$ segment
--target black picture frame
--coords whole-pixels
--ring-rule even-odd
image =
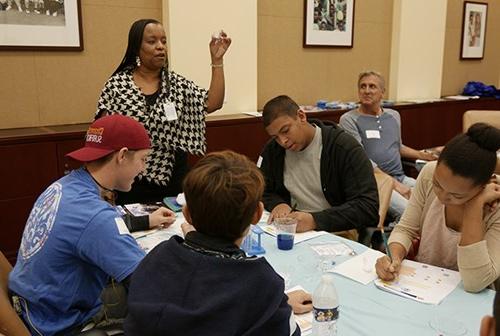
[[[83,45],[81,5],[81,0],[58,0],[40,1],[12,0],[1,5],[2,9],[0,12],[0,28],[3,32],[0,36],[0,51],[83,51]],[[4,6],[8,3],[8,7]]]
[[[353,48],[354,26],[355,0],[304,0],[304,23],[303,48],[316,47]]]
[[[464,60],[471,59],[483,59],[484,55],[486,37],[487,15],[488,4],[479,2],[465,1],[464,4],[462,26],[461,48],[460,59]]]

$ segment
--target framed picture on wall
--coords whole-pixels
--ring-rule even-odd
[[[57,51],[83,51],[82,25],[81,18],[81,7],[80,0],[0,0],[0,50]]]
[[[484,55],[485,41],[487,18],[487,13],[488,3],[471,2],[467,1],[464,4],[462,28],[461,51],[460,59],[482,59]]]
[[[355,0],[304,0],[304,24],[303,47],[343,47],[352,48],[353,44],[354,18],[354,10]]]

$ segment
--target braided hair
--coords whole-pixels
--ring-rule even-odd
[[[451,170],[455,174],[472,180],[475,185],[483,185],[487,184],[496,167],[497,159],[497,152],[500,148],[500,129],[484,123],[475,123],[468,129],[466,133],[458,135],[448,142],[442,152],[437,163],[445,163]]]

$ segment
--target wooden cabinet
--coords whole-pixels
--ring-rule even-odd
[[[41,192],[51,183],[72,169],[79,167],[80,163],[64,157],[65,154],[82,146],[85,132],[89,124],[5,130],[0,130],[0,174],[2,182],[0,190],[0,224],[2,232],[0,236],[0,250],[13,262],[16,256],[25,223],[34,202]],[[392,107],[400,112],[402,124],[402,133],[403,143],[418,149],[442,145],[462,131],[462,116],[465,111],[473,109],[481,109],[500,110],[500,100],[490,99],[480,99],[465,101],[452,101],[418,104],[402,104]],[[269,137],[264,129],[261,118],[239,115],[207,116],[207,152],[229,149],[246,155],[255,162]],[[332,110],[322,112],[308,113],[308,117],[337,122],[345,110]],[[191,164],[197,161],[198,157],[190,156],[189,160]]]
[[[82,164],[80,162],[65,156],[66,154],[83,146],[84,143],[83,138],[76,140],[67,140],[59,142],[58,141],[56,150],[57,158],[57,171],[58,178],[67,174],[72,170],[79,168]]]
[[[264,144],[270,139],[263,126],[261,118],[252,118],[217,120],[208,120],[206,132],[207,148],[207,152],[219,151],[229,149],[247,156],[253,161],[256,162]]]
[[[4,253],[11,263],[15,262],[16,257],[25,224],[34,203],[41,192],[49,185],[63,175],[65,162],[64,154],[74,149],[81,147],[83,143],[83,130],[88,126],[82,125],[79,132],[62,133],[53,130],[35,129],[0,130],[0,175],[1,179],[0,198],[0,228],[3,232],[0,236],[0,250]]]
[[[43,142],[41,143],[31,143],[25,144],[0,146],[0,156],[2,160],[0,167],[0,175],[2,178],[2,188],[0,188],[0,223],[2,232],[0,240],[0,245],[1,249],[10,261],[14,260],[17,251],[24,226],[26,220],[39,191],[44,189],[47,185],[57,177],[55,143],[51,142]]]
[[[433,147],[443,145],[456,135],[462,132],[462,124],[463,114],[469,110],[500,110],[500,101],[492,98],[486,98],[482,99],[474,99],[463,101],[446,101],[430,103],[399,105],[394,108],[399,111],[401,118],[403,143],[411,147],[420,149]]]
[[[500,100],[489,98],[460,101],[445,101],[417,104],[398,104],[392,107],[401,114],[402,138],[404,144],[417,149],[428,148],[443,145],[453,137],[462,132],[462,119],[465,111],[478,109],[493,110],[500,110]],[[249,156],[252,160],[256,160],[263,146],[269,138],[264,129],[261,118],[251,117],[245,118],[238,116],[223,116],[216,118],[209,116],[207,120],[207,151],[212,151],[226,149],[231,149]],[[307,117],[338,122],[345,110],[327,110],[329,111],[307,113]],[[192,158],[192,162],[197,160]]]

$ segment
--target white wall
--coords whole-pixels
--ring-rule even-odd
[[[232,43],[224,58],[224,67],[226,79],[226,101],[222,110],[216,114],[230,114],[247,111],[255,111],[257,106],[257,0],[163,0],[163,21],[166,28],[169,41],[169,57],[171,69],[195,81],[198,85],[208,88],[211,74],[210,59],[208,44],[213,33],[223,29],[232,39]]]
[[[393,29],[391,53],[391,62],[389,96],[392,100],[400,101],[412,99],[431,99],[441,97],[441,89],[445,35],[447,8],[447,0],[395,0],[393,14]]]

